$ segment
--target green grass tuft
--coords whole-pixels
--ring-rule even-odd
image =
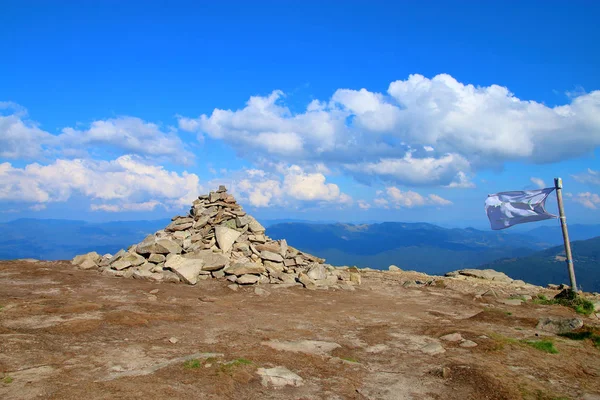
[[[600,349],[600,331],[597,329],[587,327],[582,330],[575,332],[569,332],[558,335],[572,340],[582,341],[583,340],[590,339],[596,348]]]
[[[13,378],[7,375],[7,376],[4,377],[2,381],[4,382],[2,383],[9,384],[13,382]]]
[[[558,298],[548,299],[543,295],[538,295],[537,298],[533,299],[533,303],[544,305],[562,305],[571,308],[580,314],[588,316],[594,312],[594,304],[590,301],[580,296],[576,295],[571,298]]]
[[[356,359],[352,357],[339,357],[343,360],[354,363],[358,363],[360,362]]]
[[[202,362],[198,359],[191,359],[193,360],[188,360],[184,362],[184,368],[189,369],[194,369],[199,368],[202,366]]]
[[[558,354],[558,350],[554,347],[554,343],[548,340],[530,341],[532,340],[524,340],[522,342],[541,351],[546,352],[552,354]]]

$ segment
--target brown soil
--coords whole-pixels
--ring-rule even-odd
[[[77,270],[67,262],[28,262],[9,261],[0,264],[0,399],[167,399],[536,399],[578,398],[600,392],[600,351],[589,341],[573,341],[548,334],[560,354],[549,354],[523,344],[522,340],[540,339],[534,325],[541,316],[575,316],[572,310],[558,306],[543,306],[528,302],[520,306],[503,305],[490,298],[477,296],[491,287],[504,298],[512,294],[535,294],[543,289],[530,286],[524,288],[473,279],[444,279],[444,284],[411,288],[401,287],[404,280],[427,280],[431,278],[414,272],[362,272],[362,285],[354,291],[264,287],[272,295],[262,298],[251,287],[232,292],[225,281],[202,281],[196,286],[104,277],[95,272]],[[283,366],[303,377],[303,386],[277,389],[262,385],[256,369]],[[268,341],[306,341],[336,342],[340,347],[322,354],[276,350],[264,344]],[[465,349],[458,344],[438,340],[440,336],[457,331],[479,346]],[[421,348],[433,342],[441,343],[446,352],[433,355],[422,353]],[[599,324],[596,318],[584,318],[586,325]]]

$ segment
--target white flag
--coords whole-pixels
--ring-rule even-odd
[[[549,213],[545,210],[545,203],[547,196],[556,188],[546,188],[538,190],[504,192],[488,195],[485,204],[485,209],[493,230],[498,230],[507,228],[517,224],[544,220],[558,217]]]

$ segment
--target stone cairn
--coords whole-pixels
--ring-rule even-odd
[[[198,197],[193,203],[188,216],[175,216],[166,228],[146,237],[143,241],[113,255],[108,254],[101,256],[95,252],[77,256],[71,262],[82,269],[98,269],[103,275],[127,277],[169,282],[182,282],[193,285],[200,280],[211,278],[226,279],[236,285],[271,284],[290,286],[303,286],[310,289],[333,287],[353,290],[353,285],[360,284],[360,275],[355,267],[335,267],[325,264],[325,260],[300,251],[288,245],[286,240],[273,240],[265,235],[265,228],[255,219],[246,213],[224,186],[220,186],[218,190]]]

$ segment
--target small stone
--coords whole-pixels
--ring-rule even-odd
[[[259,287],[257,287],[254,289],[254,293],[259,296],[264,297],[266,297],[270,295],[271,293],[266,290],[263,289]]]
[[[476,347],[477,345],[478,344],[470,340],[465,340],[461,342],[459,346],[461,347],[468,348]]]
[[[127,261],[117,260],[119,261],[114,262],[111,264],[111,268],[120,271],[124,269],[126,269],[132,266],[131,262]]]
[[[402,271],[400,268],[395,265],[390,265],[388,268],[389,271],[397,272]]]
[[[303,381],[301,377],[284,367],[280,366],[268,369],[264,368],[258,368],[257,373],[262,377],[261,384],[266,387],[270,385],[276,387],[280,387],[289,386],[298,387],[303,385]]]
[[[426,345],[421,348],[420,351],[426,354],[434,355],[437,354],[443,353],[446,351],[445,350],[440,343],[434,342]]]
[[[175,344],[179,341],[176,337],[171,337],[169,340],[170,343]]]
[[[449,378],[451,373],[451,369],[448,367],[443,367],[441,371],[442,378],[447,379]]]
[[[152,289],[154,290],[150,290],[149,293],[151,294],[155,294],[159,293],[159,289]]]
[[[231,284],[227,286],[230,290],[234,291],[238,291],[239,287],[239,285],[235,284]]]
[[[253,284],[258,282],[260,278],[256,275],[246,274],[238,277],[236,282],[239,284],[244,284],[242,285],[249,284]]]
[[[321,264],[315,264],[309,269],[307,273],[308,277],[314,280],[323,280],[327,279],[327,271],[323,265]]]
[[[451,342],[458,342],[462,340],[463,340],[462,335],[459,333],[451,333],[453,334],[448,334],[440,337],[441,340],[443,340]]]
[[[166,259],[166,257],[162,254],[151,254],[149,258],[147,259],[151,262],[157,264],[165,261]]]
[[[260,274],[266,271],[264,266],[260,264],[256,263],[234,263],[224,269],[224,273],[230,275],[234,275],[238,276],[248,274]]]

